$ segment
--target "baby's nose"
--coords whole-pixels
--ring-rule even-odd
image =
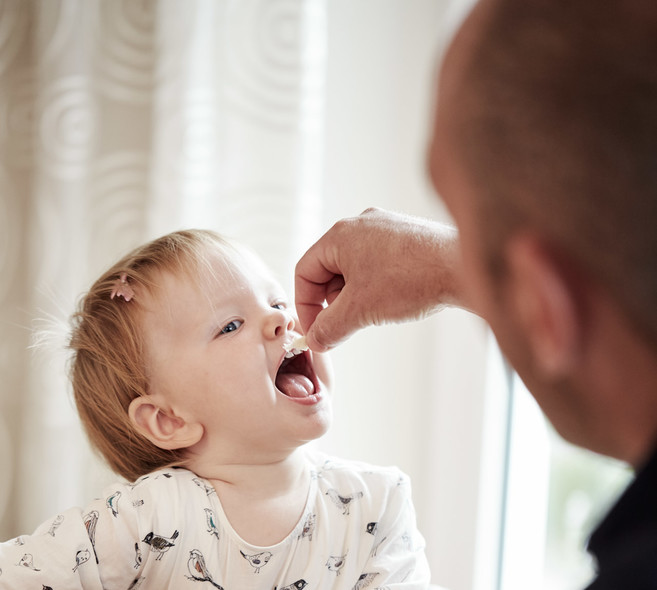
[[[266,329],[272,337],[279,337],[284,335],[288,332],[294,330],[295,326],[295,319],[291,312],[285,309],[274,309],[272,314],[270,316]]]

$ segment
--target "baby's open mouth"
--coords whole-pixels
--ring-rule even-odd
[[[281,392],[289,397],[296,398],[301,398],[310,396],[316,393],[316,379],[308,351],[301,351],[290,358],[284,358],[282,363],[278,370],[275,382],[276,386]]]

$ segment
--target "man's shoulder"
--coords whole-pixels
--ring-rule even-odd
[[[618,501],[593,534],[589,543],[589,549],[597,561],[599,575],[590,586],[590,590],[604,590],[623,587],[632,590],[657,589],[657,489],[657,451],[650,460],[637,474],[635,481],[629,485]]]
[[[657,586],[657,530],[649,531],[645,530],[643,534],[631,534],[623,539],[623,545],[619,544],[613,552],[606,555],[604,560],[599,563],[599,574],[586,590],[616,590],[620,588],[631,590],[654,590]]]

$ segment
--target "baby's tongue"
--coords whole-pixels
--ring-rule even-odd
[[[314,386],[311,380],[307,377],[305,375],[293,373],[282,373],[277,376],[276,381],[276,385],[281,392],[290,397],[297,398],[311,396],[314,392]]]

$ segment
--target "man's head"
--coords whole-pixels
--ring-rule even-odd
[[[542,352],[539,361],[556,366],[576,343],[577,331],[585,327],[592,285],[608,296],[647,347],[657,348],[657,234],[657,80],[657,5],[647,0],[628,0],[600,3],[552,0],[485,0],[476,7],[450,48],[442,73],[431,168],[439,190],[460,226],[465,261],[471,272],[470,291],[494,329],[504,349],[536,395],[536,366],[532,353]],[[560,429],[581,444],[574,433],[590,415],[590,404],[574,407],[573,383],[565,383],[553,373],[551,394],[536,397],[559,429],[561,420],[572,421]],[[558,323],[557,342],[539,342],[539,352],[519,339],[531,314],[550,327]],[[531,297],[509,298],[507,288],[517,277],[517,265],[542,296],[535,305]],[[548,313],[538,316],[542,303],[552,310],[558,322]],[[501,301],[513,311],[503,318]]]

